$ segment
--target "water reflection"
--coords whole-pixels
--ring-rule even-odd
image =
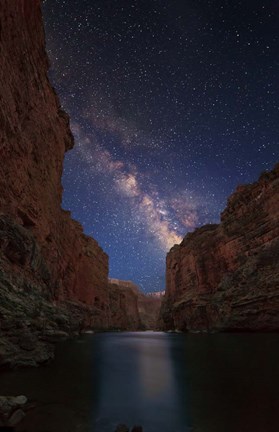
[[[94,432],[106,432],[113,431],[116,425],[123,422],[131,426],[135,424],[141,424],[150,432],[164,431],[169,432],[183,432],[187,431],[186,419],[181,414],[177,397],[176,383],[174,379],[170,353],[171,336],[163,333],[145,332],[141,333],[110,334],[102,335],[102,341],[101,390],[98,403],[98,413],[95,423]]]
[[[140,381],[142,398],[148,402],[153,403],[169,395],[174,384],[173,380],[171,364],[170,363],[170,358],[169,339],[165,338],[158,339],[158,336],[154,338],[154,333],[149,334],[145,332],[143,341],[137,345],[138,363],[138,372]]]
[[[0,374],[0,394],[25,394],[36,403],[36,408],[29,413],[19,431],[38,432],[114,432],[117,423],[125,423],[129,425],[141,424],[147,432],[279,432],[279,361],[279,334],[259,334],[173,335],[161,333],[144,332],[140,333],[118,333],[89,335],[77,340],[66,341],[58,345],[56,359],[49,366]]]

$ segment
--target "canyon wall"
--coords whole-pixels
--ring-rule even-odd
[[[124,281],[116,279],[109,279],[110,305],[110,327],[119,330],[139,330],[141,326],[138,303],[138,296],[136,286],[132,282],[128,281]]]
[[[162,303],[163,295],[158,293],[144,295],[142,293],[139,297],[138,302],[139,311],[141,322],[142,329],[149,330],[159,330],[159,315]]]
[[[162,300],[162,296],[157,293],[154,295],[146,295],[140,291],[139,287],[131,281],[127,281],[115,279],[109,279],[110,285],[110,299],[111,320],[110,325],[115,328],[120,329],[143,330],[154,330],[158,328],[158,322],[160,309]]]
[[[74,145],[67,114],[61,109],[58,98],[49,81],[47,74],[49,66],[45,48],[45,41],[40,0],[0,0],[0,52],[1,56],[0,81],[0,295],[0,365],[11,362],[26,364],[43,361],[51,356],[52,350],[45,342],[67,332],[76,331],[83,327],[108,328],[110,319],[108,276],[108,257],[93,238],[84,235],[81,225],[72,219],[70,213],[61,209],[62,192],[61,179],[64,155]]]
[[[255,184],[239,186],[236,191],[228,200],[227,206],[221,215],[221,223],[217,225],[207,225],[187,234],[180,245],[175,245],[167,255],[166,266],[166,294],[161,311],[162,325],[164,329],[193,330],[205,331],[210,330],[259,330],[270,331],[279,329],[279,164],[270,172],[264,173]]]

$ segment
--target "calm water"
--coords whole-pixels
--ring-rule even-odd
[[[195,334],[181,335],[147,332],[137,333],[112,333],[89,335],[59,344],[55,361],[46,367],[11,372],[0,375],[0,394],[25,394],[36,403],[36,408],[30,411],[21,429],[33,432],[114,432],[117,423],[125,423],[130,426],[141,424],[146,432],[279,432],[279,334],[225,334],[203,335]]]

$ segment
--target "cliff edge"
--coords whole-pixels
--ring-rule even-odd
[[[186,235],[181,244],[173,247],[167,255],[166,266],[166,295],[160,313],[163,329],[194,330],[202,331],[215,330],[228,330],[273,331],[279,329],[279,163],[272,171],[262,174],[258,181],[249,185],[239,186],[236,191],[228,200],[227,206],[221,215],[221,223],[217,225],[206,225]]]
[[[61,179],[64,155],[74,145],[67,114],[61,109],[58,98],[49,81],[47,74],[49,65],[45,49],[45,41],[40,0],[2,0],[0,4],[0,51],[1,57],[0,80],[0,299],[0,365],[26,365],[40,363],[52,357],[53,348],[49,343],[61,336],[76,332],[85,327],[108,328],[110,317],[108,278],[108,257],[93,238],[85,236],[80,224],[71,219],[70,213],[61,209],[62,192]]]

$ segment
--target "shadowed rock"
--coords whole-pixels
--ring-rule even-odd
[[[228,200],[227,206],[221,215],[221,223],[217,225],[207,225],[187,234],[181,244],[173,247],[167,255],[166,294],[161,311],[163,329],[194,330],[202,331],[215,330],[261,330],[270,331],[279,329],[279,167],[279,163],[271,172],[265,173],[253,184],[238,187],[236,191]]]
[[[45,48],[45,39],[40,0],[1,0],[0,14],[1,28],[1,61],[0,94],[1,106],[6,108],[0,110],[0,328],[0,367],[36,366],[53,358],[53,343],[70,335],[75,335],[85,329],[104,330],[117,327],[124,329],[139,329],[138,312],[131,318],[128,310],[133,301],[133,295],[108,286],[108,257],[95,240],[85,235],[82,226],[71,218],[70,212],[61,209],[62,191],[61,178],[65,153],[73,148],[74,142],[70,128],[68,115],[61,109],[59,100],[48,79],[49,63]]]

